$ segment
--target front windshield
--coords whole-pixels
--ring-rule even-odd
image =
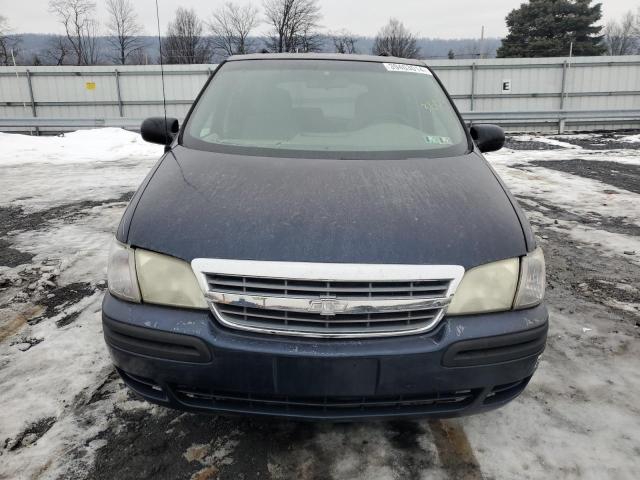
[[[217,72],[198,102],[185,129],[183,143],[189,147],[216,151],[239,152],[260,155],[279,155],[295,152],[299,155],[344,156],[355,153],[411,153],[427,157],[438,157],[463,153],[467,148],[467,139],[461,124],[442,88],[426,67],[374,62],[318,60],[244,60],[228,62]]]

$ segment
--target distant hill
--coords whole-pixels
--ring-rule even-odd
[[[446,59],[451,51],[455,58],[478,58],[481,54],[485,58],[495,57],[497,48],[502,44],[500,38],[487,38],[481,43],[479,39],[454,39],[420,38],[418,42],[423,58],[431,58]],[[22,34],[20,48],[16,61],[21,65],[50,64],[51,60],[46,53],[55,37],[54,35],[38,34]],[[144,55],[138,56],[140,63],[154,64],[158,62],[159,53],[157,37],[149,36],[141,37],[145,46]],[[111,47],[107,41],[107,37],[98,37],[98,44],[101,55],[100,64],[113,64]],[[356,46],[358,53],[369,54],[374,42],[373,37],[356,37],[357,41]],[[330,52],[334,51],[330,36],[323,36],[323,52]],[[264,39],[256,37],[254,43],[258,51],[264,48]],[[219,56],[213,54],[211,62],[216,63],[223,59]]]

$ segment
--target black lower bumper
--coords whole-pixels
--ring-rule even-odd
[[[268,415],[303,419],[348,420],[368,418],[415,417],[448,417],[476,413],[503,405],[522,392],[535,370],[538,357],[544,349],[547,330],[547,312],[544,306],[516,312],[445,318],[438,328],[429,334],[381,339],[323,341],[243,333],[221,327],[209,312],[132,304],[118,300],[107,294],[103,304],[103,321],[105,338],[114,362],[126,384],[149,401],[175,408],[197,412]]]

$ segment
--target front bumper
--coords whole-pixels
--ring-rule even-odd
[[[375,339],[320,340],[253,334],[228,329],[220,325],[208,311],[179,309],[123,302],[106,293],[102,314],[105,338],[115,365],[127,385],[150,402],[193,412],[267,415],[303,419],[342,421],[366,418],[423,417],[449,417],[481,412],[504,405],[522,392],[535,370],[538,358],[544,349],[549,316],[544,305],[521,311],[445,318],[435,330],[423,335]]]

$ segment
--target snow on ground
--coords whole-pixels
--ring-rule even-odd
[[[547,256],[552,320],[548,346],[531,384],[520,398],[498,411],[458,420],[310,426],[290,423],[202,417],[173,412],[137,401],[116,378],[102,339],[99,305],[105,286],[106,248],[128,199],[163,150],[142,142],[137,134],[114,129],[72,132],[62,137],[33,137],[0,133],[0,309],[0,479],[45,478],[139,478],[159,476],[193,478],[354,478],[371,479],[408,478],[635,478],[640,470],[640,409],[634,400],[640,396],[640,374],[637,368],[640,315],[640,196],[637,185],[640,174],[640,135],[512,136],[513,147],[486,156],[528,213]],[[601,167],[586,170],[576,160]]]
[[[508,184],[510,189],[514,194],[538,198],[543,201],[559,207],[565,208],[577,214],[587,216],[599,215],[610,217],[624,217],[630,223],[640,225],[640,209],[637,208],[638,194],[620,189],[602,182],[563,172],[541,168],[526,167],[526,163],[522,168],[512,168],[513,165],[522,164],[521,157],[515,154],[510,159],[509,152],[491,155],[491,161],[498,172]]]
[[[163,147],[144,142],[138,134],[114,128],[72,132],[61,136],[34,136],[0,133],[0,167],[3,173],[0,182],[3,203],[23,207],[29,210],[37,210],[74,201],[92,201],[116,198],[134,188],[136,179],[144,177],[151,163],[161,155]]]
[[[0,166],[21,165],[34,163],[41,164],[53,164],[60,165],[67,164],[125,160],[149,156],[156,156],[161,147],[144,142],[138,134],[117,128],[105,128],[90,130],[81,130],[58,136],[34,136],[0,133],[0,148],[3,152],[0,161]]]
[[[604,182],[565,172],[539,167],[546,162],[569,161],[580,159],[588,161],[613,162],[620,164],[621,171],[627,165],[636,166],[640,172],[640,150],[630,150],[590,151],[578,146],[543,137],[527,136],[516,136],[515,140],[568,145],[569,148],[558,150],[513,150],[508,148],[486,155],[490,162],[522,204],[536,205],[542,217],[553,217],[553,209],[562,209],[572,214],[593,221],[588,224],[555,219],[555,229],[562,228],[576,240],[586,244],[595,245],[611,254],[623,256],[630,251],[640,252],[640,195]],[[634,235],[604,230],[600,226],[603,219],[616,219],[620,224],[639,228]],[[590,137],[586,134],[571,136],[584,141]],[[640,255],[634,255],[630,259],[640,266]],[[636,135],[624,137],[618,140],[640,137]]]
[[[24,217],[27,225],[34,216],[34,228],[17,229],[6,237],[14,248],[33,257],[28,264],[0,268],[0,277],[20,282],[0,291],[0,400],[7,415],[0,416],[0,442],[8,441],[8,445],[0,445],[0,478],[30,478],[44,468],[51,474],[72,466],[67,446],[95,436],[105,427],[111,402],[103,408],[97,404],[94,420],[90,425],[77,415],[83,401],[89,401],[97,381],[112,371],[107,352],[102,343],[99,313],[106,276],[106,250],[126,204],[126,195],[133,192],[162,152],[162,147],[143,142],[137,134],[118,129],[103,129],[73,132],[60,137],[33,137],[25,135],[0,134],[0,207],[18,209],[7,213],[13,217]],[[47,419],[56,419],[54,423],[35,444],[29,445],[47,426]],[[54,307],[35,306],[43,303]],[[65,206],[59,213],[55,208]]]
[[[531,142],[536,142],[552,146],[557,147],[568,149],[581,149],[581,146],[571,144],[560,140],[549,137],[540,136],[532,135],[519,135],[512,137],[515,141]],[[588,136],[583,137],[587,138]]]
[[[636,134],[634,135],[630,135],[621,137],[619,140],[624,142],[633,143],[640,143],[640,134]]]
[[[614,161],[618,163],[638,165],[640,161],[637,144],[640,140],[640,135],[634,135],[622,137],[599,139],[592,144],[605,146],[609,143],[617,142],[634,148],[589,149],[589,139],[598,138],[584,133],[575,135],[564,135],[558,138],[529,135],[518,135],[511,137],[511,146],[517,146],[519,142],[553,146],[558,148],[550,149],[531,149],[527,148],[521,149],[504,148],[497,152],[490,153],[487,157],[495,158],[498,163],[505,163],[516,164],[521,161],[527,163],[534,161],[546,161],[569,160],[577,158],[583,158],[590,161]],[[565,140],[570,140],[576,143],[570,143]]]

